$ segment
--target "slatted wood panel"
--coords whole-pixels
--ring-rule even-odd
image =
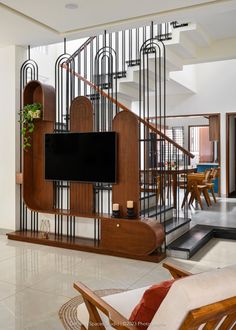
[[[89,99],[83,96],[79,96],[72,101],[71,108],[71,132],[89,132],[93,131],[93,109],[92,104]],[[71,211],[75,211],[81,213],[92,214],[94,211],[93,185],[94,184],[81,183],[70,183],[70,207]]]
[[[128,200],[134,201],[134,211],[137,217],[139,216],[139,199],[140,195],[139,176],[139,126],[137,117],[133,114],[129,112],[123,111],[117,114],[113,121],[113,130],[118,133],[117,168],[117,184],[114,184],[112,188],[112,195],[113,203],[117,203],[120,205],[120,209],[121,217],[125,217],[127,212],[126,204]]]

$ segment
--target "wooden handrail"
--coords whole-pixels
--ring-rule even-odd
[[[94,35],[93,37],[89,37],[77,50],[64,62],[68,64],[69,63],[85,49],[96,37]]]
[[[139,122],[143,124],[147,127],[152,131],[157,134],[165,140],[173,145],[179,150],[191,158],[194,158],[195,156],[187,150],[185,149],[167,136],[162,132],[156,128],[151,124],[133,112],[123,104],[112,97],[102,90],[96,85],[88,80],[72,69],[68,67],[69,66],[65,63],[60,66],[62,67],[68,71],[82,81],[92,88],[101,95],[105,97],[119,108],[125,111],[130,112],[137,118]]]

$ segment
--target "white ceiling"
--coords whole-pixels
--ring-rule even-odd
[[[191,20],[199,21],[206,31],[214,38],[225,38],[230,34],[236,34],[235,17],[235,12],[231,12],[236,9],[236,0],[146,0],[79,0],[5,0],[0,2],[0,46],[13,44],[20,45],[39,45],[62,41],[64,37],[71,39],[93,35],[105,29],[119,29],[123,27],[136,25],[153,20],[157,22],[176,20]],[[64,8],[66,3],[74,3],[78,4],[78,9],[72,10]],[[217,22],[221,22],[221,26],[217,26]]]
[[[17,11],[30,17],[37,21],[42,23],[61,33],[65,33],[70,31],[83,29],[89,27],[104,25],[114,22],[130,19],[132,17],[140,17],[152,14],[160,13],[176,9],[214,1],[199,0],[201,1],[193,0],[184,1],[186,0],[167,0],[163,1],[149,0],[142,1],[138,0],[121,0],[117,1],[113,0],[58,0],[42,0],[38,1],[30,0],[6,0],[1,2]],[[65,3],[75,3],[79,7],[75,10],[69,10],[65,8]]]

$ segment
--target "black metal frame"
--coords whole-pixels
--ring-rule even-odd
[[[20,109],[24,108],[23,107],[23,91],[28,82],[32,80],[38,80],[38,66],[35,61],[31,59],[30,46],[28,46],[28,58],[22,65],[20,71]],[[30,213],[30,225],[31,231],[38,231],[38,213],[36,212],[29,211],[23,200],[23,189],[20,185],[20,230],[23,231],[27,230],[28,226],[28,213]],[[20,124],[20,173],[23,169],[23,152],[22,133],[21,135],[22,128],[22,124]]]
[[[117,80],[126,77],[127,66],[136,66],[139,71],[139,116],[149,122],[151,117],[150,90],[154,93],[154,117],[160,119],[153,124],[155,128],[165,133],[166,121],[166,53],[164,41],[172,38],[171,29],[172,24],[174,28],[179,27],[174,23],[156,24],[152,23],[147,26],[116,32],[108,32],[104,30],[104,34],[94,37],[90,37],[72,56],[66,52],[66,39],[64,39],[64,51],[57,59],[55,65],[56,113],[56,120],[54,132],[66,132],[70,130],[70,106],[73,99],[78,96],[83,95],[89,97],[93,105],[94,131],[107,131],[112,130],[112,120],[118,112],[119,108],[84,82],[74,77],[73,72],[77,72],[82,76],[99,87],[101,91],[105,90],[111,98],[117,100],[118,95]],[[157,136],[148,126],[140,125],[140,169],[143,173],[143,177],[140,181],[141,194],[140,199],[141,216],[157,218],[165,227],[166,211],[172,207],[173,201],[171,191],[172,180],[168,172],[173,161],[179,166],[180,162],[180,150],[175,147],[175,157],[170,153],[173,148],[172,144]],[[111,185],[96,183],[94,189],[95,211],[101,214],[106,213],[112,214]],[[67,237],[72,240],[79,234],[76,230],[76,217],[55,215],[55,236],[60,236],[66,233]],[[54,185],[54,207],[58,209],[69,209],[70,201],[69,182],[57,181]],[[30,80],[38,78],[38,68],[36,63],[30,59],[30,48],[28,48],[28,61],[23,63],[21,70],[21,107],[23,88],[29,80],[26,76],[30,74]],[[20,230],[27,230],[27,209],[22,200],[22,190],[21,193],[21,215]],[[94,241],[98,244],[100,237],[100,219],[94,219]],[[31,212],[31,231],[38,231],[38,213]],[[175,211],[176,219],[180,217],[179,202],[179,192],[177,198],[177,207]],[[146,161],[150,156],[152,160],[151,179],[149,174],[150,166]],[[149,76],[150,65],[154,68],[154,77]],[[188,164],[188,157],[184,155],[184,167]],[[156,192],[160,184],[160,203]],[[160,182],[153,181],[153,177],[160,178]],[[22,163],[22,141],[21,143],[21,165]],[[64,64],[68,66],[68,71],[63,68]],[[153,197],[156,205],[152,207]],[[186,207],[184,213],[186,217]]]

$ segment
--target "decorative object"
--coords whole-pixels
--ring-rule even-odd
[[[132,201],[127,201],[127,216],[130,220],[131,219],[135,218],[134,207],[134,202]]]
[[[112,217],[117,218],[121,217],[120,216],[119,204],[118,203],[114,203],[112,207]]]
[[[42,237],[43,238],[47,239],[49,238],[50,228],[50,221],[47,219],[42,219],[41,222],[40,229]]]
[[[23,137],[23,149],[27,151],[31,146],[31,137],[29,134],[33,133],[34,129],[34,125],[33,120],[41,118],[41,111],[42,107],[41,103],[31,103],[33,104],[28,104],[23,107],[22,111],[19,112],[20,118],[20,123],[22,124],[22,128],[21,132]]]
[[[77,313],[77,309],[80,304],[84,303],[84,301],[81,295],[77,295],[79,296],[74,297],[64,304],[62,306],[59,311],[59,317],[63,325],[66,330],[81,330],[81,324],[78,318]],[[104,297],[110,295],[120,293],[126,291],[128,291],[124,289],[105,289],[101,290],[97,290],[93,292],[100,297]]]

